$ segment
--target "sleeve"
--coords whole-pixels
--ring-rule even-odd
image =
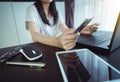
[[[58,18],[57,27],[60,27],[58,26],[62,24],[65,23],[63,18],[61,14],[61,13],[58,12]],[[61,28],[56,29],[58,30],[56,34],[56,37],[60,36],[62,33],[60,29]]]
[[[60,12],[58,12],[58,26],[63,23],[65,23],[65,22]]]
[[[27,8],[26,15],[26,21],[32,21],[36,23],[37,23],[35,10],[34,9],[33,5],[31,5]]]

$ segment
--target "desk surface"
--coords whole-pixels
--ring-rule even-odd
[[[0,65],[0,82],[19,82],[17,81],[22,82],[63,82],[62,76],[58,64],[55,53],[57,52],[55,51],[59,51],[63,50],[55,47],[54,47],[41,44],[37,43],[31,43],[27,45],[33,45],[40,49],[42,51],[43,55],[44,56],[40,59],[36,61],[40,61],[41,63],[41,61],[46,63],[46,65],[45,69],[40,70],[40,69],[33,68],[27,67],[16,66],[6,65]],[[116,60],[115,60],[118,55],[116,54],[117,55],[112,55],[108,57],[105,57],[101,55],[98,56],[100,56],[106,59],[105,60],[105,61],[111,63],[111,65],[115,66],[116,69],[118,66],[118,64],[116,64]],[[0,55],[5,52],[12,48],[11,46],[10,48],[0,49]],[[27,61],[20,55],[15,58],[13,59],[20,60],[18,59],[22,60],[20,59]],[[119,57],[118,59],[117,57],[117,61],[120,61]],[[79,48],[81,47],[77,47],[75,48]],[[119,49],[118,51],[120,51]],[[114,59],[114,63],[113,61]]]
[[[60,71],[56,58],[55,53],[56,51],[60,51],[61,49],[54,47],[48,46],[41,44],[36,43],[32,43],[29,45],[34,45],[39,48],[42,52],[43,53],[43,57],[39,60],[42,61],[43,61],[47,64],[46,65],[45,69],[41,70],[36,69],[28,67],[13,66],[3,65],[0,67],[0,82],[54,82],[52,81],[57,82],[63,82],[62,76],[60,72]],[[0,53],[4,53],[6,51],[10,49],[11,48],[7,48],[5,49],[0,49]]]

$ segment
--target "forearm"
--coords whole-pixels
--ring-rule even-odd
[[[57,47],[61,48],[58,37],[52,37],[41,34],[37,32],[36,32],[32,34],[32,37],[33,41],[37,42],[48,45]]]

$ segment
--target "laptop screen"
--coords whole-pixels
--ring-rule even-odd
[[[63,77],[64,82],[110,82],[117,79],[120,79],[120,75],[120,72],[109,64],[105,62],[102,58],[99,57],[89,50],[87,49],[80,49],[76,50],[66,51],[57,52],[56,55],[57,59],[60,69],[61,73]],[[109,68],[114,71],[114,75],[115,75],[119,76],[119,77],[115,78],[112,78],[112,75],[109,69]]]
[[[119,12],[118,18],[116,23],[115,30],[114,30],[112,39],[110,45],[110,51],[112,51],[120,47],[120,14]]]

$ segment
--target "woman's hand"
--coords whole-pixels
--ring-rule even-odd
[[[65,29],[61,36],[58,37],[59,45],[60,47],[66,50],[72,49],[76,44],[77,39],[80,34],[78,33],[74,34],[74,31],[76,30],[72,29],[66,28],[68,29]]]
[[[80,33],[83,34],[92,34],[92,33],[97,31],[99,25],[100,24],[96,23],[85,27]]]

